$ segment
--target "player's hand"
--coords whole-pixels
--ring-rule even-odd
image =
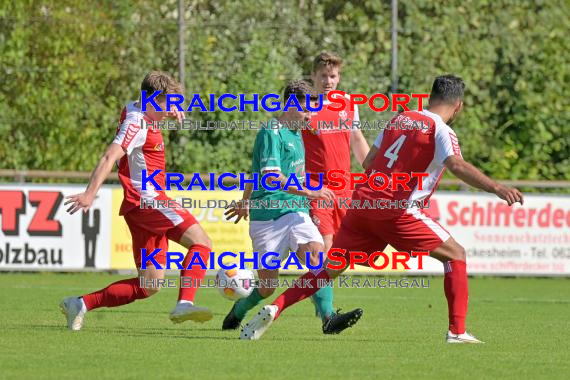
[[[522,193],[517,189],[508,187],[503,185],[499,185],[495,193],[498,197],[508,202],[509,207],[510,206],[517,202],[523,205],[523,201],[524,202]]]
[[[171,111],[167,113],[167,117],[173,118],[177,120],[179,122],[177,123],[182,123],[182,120],[185,119],[185,115],[184,111],[172,110]]]
[[[327,188],[323,188],[315,191],[311,191],[309,194],[308,198],[311,200],[321,199],[330,200],[334,200],[335,196],[333,191]]]
[[[236,225],[242,218],[247,221],[249,214],[249,208],[248,201],[241,201],[237,202],[237,207],[233,206],[227,206],[224,215],[226,216],[226,220],[229,220],[236,216],[238,217],[234,222]]]
[[[66,201],[64,205],[72,204],[66,211],[72,215],[76,212],[81,209],[86,213],[92,205],[94,200],[94,196],[92,196],[84,192],[84,193],[77,194],[65,197]]]

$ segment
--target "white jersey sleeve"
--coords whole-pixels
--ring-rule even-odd
[[[436,147],[435,150],[435,157],[439,164],[443,164],[446,159],[450,156],[454,155],[462,157],[461,151],[457,137],[453,130],[446,124],[441,125],[436,125],[435,142]]]
[[[125,119],[121,124],[114,139],[113,143],[120,145],[128,155],[131,154],[134,149],[142,147],[145,143],[148,129],[142,129],[140,125],[143,114],[132,109],[132,105],[127,105],[127,113]]]

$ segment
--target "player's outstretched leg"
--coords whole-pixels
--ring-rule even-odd
[[[169,237],[188,249],[188,252],[183,262],[183,268],[180,273],[180,285],[177,305],[172,311],[170,315],[170,320],[174,323],[181,323],[188,320],[199,322],[205,322],[213,319],[213,314],[208,308],[194,305],[194,299],[199,285],[204,278],[206,273],[206,269],[200,265],[193,265],[187,270],[191,263],[195,264],[198,262],[192,258],[199,256],[202,262],[207,265],[212,243],[206,232],[186,210],[179,212],[179,215],[184,218],[183,224],[189,225],[181,235],[180,237],[169,235]],[[188,283],[192,286],[182,286]]]
[[[431,256],[441,261],[444,266],[444,292],[447,300],[448,306],[449,329],[446,338],[446,343],[484,343],[466,332],[466,324],[465,324],[468,306],[468,278],[466,269],[465,254],[464,248],[456,242],[453,238],[449,238],[446,242],[442,243],[438,248],[431,252]]]
[[[331,285],[323,286],[314,294],[310,298],[315,307],[315,313],[317,317],[321,318],[322,322],[322,329],[323,333],[328,334],[335,333],[330,331],[330,321],[335,314],[333,306],[333,290]],[[297,256],[302,257],[310,252],[310,259],[312,267],[321,267],[323,263],[323,252],[327,252],[332,244],[332,235],[328,234],[329,235],[323,235],[324,247],[318,242],[311,242],[299,245]]]
[[[76,331],[80,330],[82,328],[85,314],[87,310],[82,298],[78,297],[68,297],[61,301],[59,306],[62,313],[66,316],[68,329]]]
[[[170,315],[170,320],[174,323],[181,323],[188,320],[196,322],[205,322],[213,319],[213,314],[209,308],[194,305],[194,301],[195,295],[200,283],[204,278],[207,270],[199,265],[193,265],[190,269],[182,269],[180,276],[181,278],[177,305],[172,311]],[[190,247],[183,263],[184,268],[187,268],[192,261],[193,256],[195,252],[200,255],[203,262],[207,265],[209,257],[210,247],[200,244],[193,244]],[[191,283],[191,286],[183,286],[182,277],[191,278],[185,283]]]
[[[113,283],[105,288],[95,292],[78,297],[69,297],[64,299],[60,304],[60,308],[63,314],[66,315],[68,328],[76,331],[82,328],[85,314],[89,311],[102,307],[115,307],[128,304],[138,299],[144,299],[157,292],[153,289],[147,289],[140,287],[140,278],[132,278]]]
[[[341,313],[341,309],[339,309],[327,319],[325,321],[323,324],[323,334],[338,334],[347,328],[351,327],[356,324],[363,314],[363,311],[360,307],[351,311],[345,313]]]
[[[310,298],[315,308],[315,315],[323,321],[323,331],[324,333],[324,326],[334,313],[333,300],[333,291],[332,286],[327,286],[320,289]],[[333,234],[328,234],[321,231],[324,243],[324,252],[328,252],[332,245],[333,241]],[[318,256],[311,256],[311,264],[318,265]],[[332,214],[327,216],[331,218],[334,216]],[[332,213],[332,210],[324,210],[329,211]],[[312,212],[316,212],[313,208]]]
[[[278,307],[274,305],[267,305],[262,308],[254,318],[246,324],[242,330],[241,329],[240,339],[245,340],[258,340],[262,336],[272,323],[276,319],[278,311]]]
[[[258,305],[264,298],[256,287],[251,294],[247,297],[241,299],[235,302],[232,308],[226,316],[223,322],[222,326],[222,330],[235,330],[239,328],[248,311]]]
[[[333,289],[331,285],[328,285],[321,288],[314,294],[310,297],[311,301],[315,306],[315,313],[317,317],[321,318],[323,324],[322,327],[323,333],[328,334],[333,332],[330,332],[329,323],[331,319],[335,314],[333,306]]]
[[[315,305],[317,316],[321,318],[322,322],[322,330],[324,334],[337,334],[339,333],[348,326],[349,327],[357,321],[361,317],[362,309],[356,309],[348,313],[340,313],[340,309],[335,312],[333,308],[333,290],[331,284],[321,288],[310,298]]]
[[[334,312],[333,301],[333,291],[332,286],[325,286],[317,291],[311,298],[311,302],[315,305],[315,315],[320,318],[325,322]]]
[[[240,325],[243,319],[243,318],[238,317],[235,310],[238,304],[238,302],[242,301],[248,298],[247,296],[246,298],[237,301],[233,304],[232,308],[226,316],[223,321],[222,326],[222,330],[236,330]],[[256,288],[252,293],[256,292]]]
[[[300,277],[298,284],[309,283],[313,287],[292,287],[288,289],[283,293],[270,305],[265,306],[256,316],[243,327],[240,335],[240,339],[251,340],[256,340],[261,337],[272,323],[286,308],[311,296],[319,289],[320,280],[324,280],[328,282],[331,278],[329,274],[326,270],[322,270],[317,274],[310,272]],[[339,313],[334,315],[331,319],[331,329],[338,333],[353,325],[359,320],[363,313],[362,309],[356,309],[348,313]],[[333,271],[335,277],[342,273],[341,271]]]
[[[279,270],[274,270],[260,269],[258,272],[258,278],[262,280],[260,288],[255,288],[251,294],[247,297],[236,301],[228,314],[225,318],[222,325],[222,330],[235,330],[239,328],[248,311],[252,309],[259,304],[262,300],[271,296],[274,292],[275,288],[262,286],[265,284],[269,284],[273,278],[275,281],[279,276]]]

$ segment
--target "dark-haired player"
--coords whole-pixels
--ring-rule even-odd
[[[446,168],[467,184],[497,195],[511,205],[517,202],[523,204],[523,196],[517,189],[509,188],[494,181],[472,165],[463,160],[456,135],[449,126],[461,111],[463,106],[464,82],[456,76],[446,75],[439,77],[434,81],[429,102],[429,110],[404,112],[392,119],[403,123],[422,122],[430,124],[430,129],[386,129],[380,133],[365,161],[366,172],[369,176],[376,172],[382,172],[390,178],[392,172],[428,172],[430,177],[423,180],[423,190],[419,190],[417,183],[408,183],[409,191],[403,189],[379,191],[372,189],[368,183],[357,186],[352,200],[375,201],[380,199],[418,201],[427,200],[432,194]],[[441,225],[417,208],[406,209],[351,209],[343,220],[340,230],[333,244],[336,253],[344,256],[348,260],[350,251],[361,251],[369,255],[377,251],[383,251],[389,243],[399,251],[429,251],[431,256],[442,262],[444,267],[444,290],[448,305],[449,327],[446,338],[447,343],[482,343],[466,331],[465,323],[468,303],[468,282],[465,251]],[[288,307],[312,295],[318,288],[319,283],[314,278],[328,280],[341,274],[347,268],[337,271],[326,268],[317,273],[307,273],[301,278],[312,282],[314,288],[289,288],[270,305],[265,306],[246,326],[249,339],[258,339],[278,316]]]

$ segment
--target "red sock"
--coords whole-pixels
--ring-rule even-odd
[[[180,275],[182,277],[190,277],[192,280],[191,284],[187,279],[185,282],[192,285],[191,287],[186,287],[180,286],[178,300],[193,301],[198,287],[193,285],[198,283],[204,279],[206,273],[206,269],[202,269],[199,265],[194,265],[191,269],[182,269]],[[184,268],[187,268],[190,263],[195,252],[198,252],[204,263],[207,265],[208,263],[210,248],[199,244],[193,244],[190,248],[183,262]],[[196,259],[193,263],[196,264]]]
[[[449,330],[455,334],[461,334],[465,332],[465,323],[468,305],[468,279],[466,269],[466,261],[452,260],[444,263],[444,270],[445,274],[444,281],[444,292],[448,302],[449,320]]]
[[[319,290],[319,279],[323,279],[328,282],[330,278],[326,270],[322,270],[316,275],[311,272],[305,274],[299,278],[301,285],[309,283],[308,284],[312,285],[312,288],[307,285],[307,287],[299,287],[295,286],[289,288],[279,296],[275,300],[272,305],[278,306],[278,310],[275,319],[288,307],[311,296]]]
[[[140,286],[140,280],[138,277],[120,281],[113,283],[105,288],[95,292],[82,296],[84,302],[86,306],[87,310],[91,310],[102,307],[115,307],[131,303],[138,299],[143,299],[149,296],[146,290]]]

